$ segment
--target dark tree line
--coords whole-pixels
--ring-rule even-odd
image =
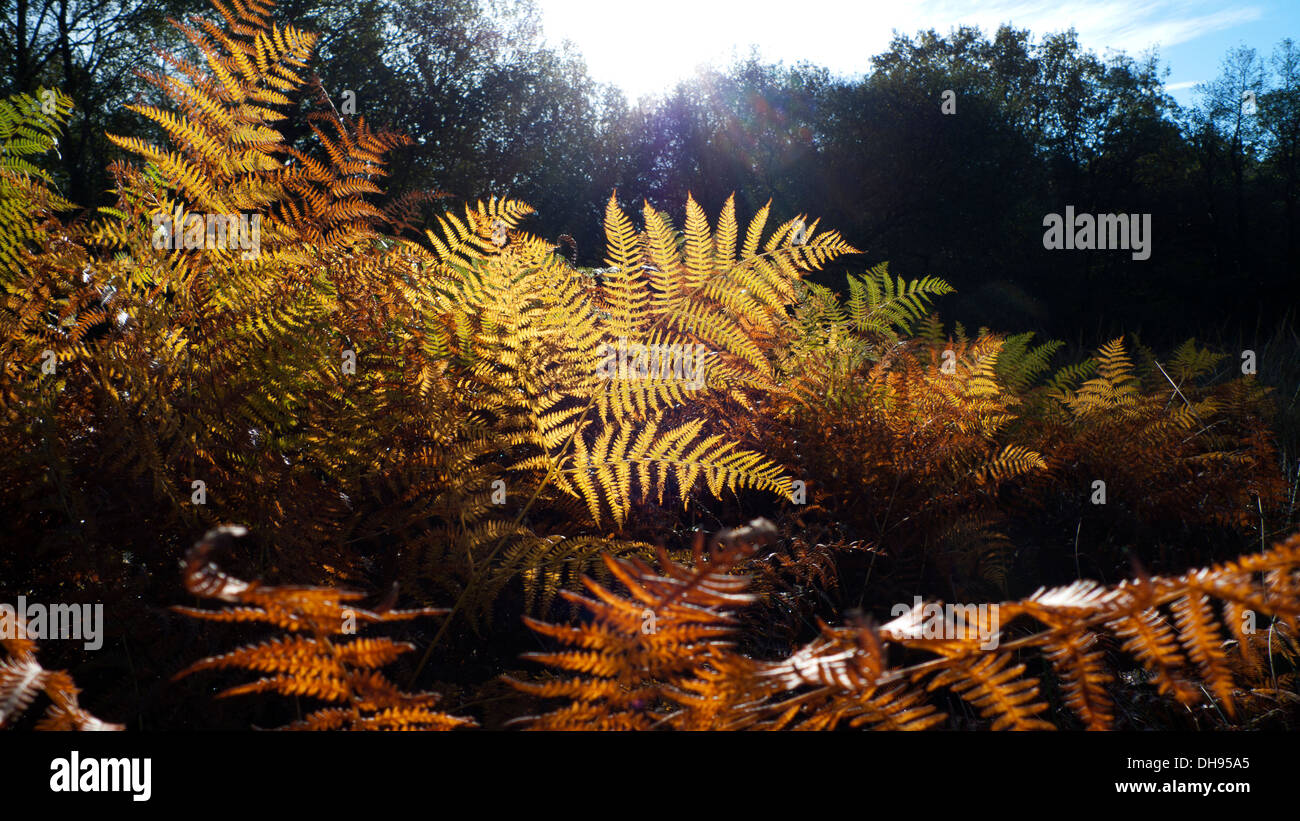
[[[612,188],[632,207],[643,197],[676,213],[689,191],[713,214],[734,189],[742,216],[772,199],[776,218],[806,212],[837,228],[864,252],[854,269],[887,260],[901,276],[940,275],[960,290],[941,307],[949,318],[1011,330],[1034,329],[1091,343],[1116,330],[1139,330],[1152,341],[1275,325],[1293,305],[1292,284],[1300,268],[1300,50],[1288,37],[1268,56],[1243,47],[1226,55],[1219,78],[1197,89],[1197,103],[1183,109],[1167,94],[1157,57],[1099,56],[1081,47],[1072,31],[1041,36],[1004,26],[990,36],[970,27],[897,37],[863,77],[842,79],[813,64],[772,65],[753,58],[694,77],[654,101],[632,105],[615,89],[592,80],[579,53],[546,45],[532,4],[491,0],[282,0],[280,19],[322,34],[316,71],[335,106],[349,99],[360,116],[395,127],[416,139],[389,168],[392,189],[433,188],[461,200],[508,193],[537,207],[536,233],[575,236],[582,264],[601,265],[600,211]],[[89,206],[107,201],[106,163],[117,155],[102,133],[144,133],[148,123],[120,107],[144,93],[132,70],[157,64],[151,48],[178,42],[165,17],[207,11],[207,0],[8,0],[0,47],[3,93],[58,84],[80,106],[58,157],[60,178],[73,200]],[[1151,258],[1135,261],[1128,252],[1044,250],[1043,218],[1070,205],[1080,214],[1152,214]]]

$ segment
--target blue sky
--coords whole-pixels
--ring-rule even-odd
[[[1154,45],[1171,72],[1167,79],[1172,95],[1185,105],[1192,99],[1192,85],[1214,79],[1227,49],[1243,44],[1256,48],[1266,58],[1284,36],[1300,39],[1300,0],[1245,0],[1235,3],[1218,0],[779,0],[655,0],[643,3],[626,0],[538,0],[548,38],[555,43],[570,39],[586,58],[594,79],[619,85],[632,97],[663,91],[694,72],[701,63],[725,64],[733,54],[747,54],[752,43],[766,59],[790,62],[808,59],[843,74],[859,74],[868,68],[868,56],[885,50],[895,28],[904,34],[931,27],[945,33],[958,24],[975,24],[990,34],[1003,21],[1031,30],[1035,35],[1075,27],[1084,46],[1103,55],[1111,47],[1135,55]]]

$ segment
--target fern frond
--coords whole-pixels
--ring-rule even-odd
[[[66,671],[45,669],[36,658],[37,648],[35,641],[28,636],[26,614],[10,608],[0,612],[0,624],[3,628],[0,643],[7,655],[0,658],[0,728],[12,727],[40,695],[45,695],[50,703],[35,725],[36,730],[63,731],[109,731],[124,730],[123,725],[104,722],[81,707],[78,701],[79,689]]]
[[[897,343],[899,335],[910,333],[914,322],[926,314],[931,298],[954,292],[953,288],[941,279],[930,276],[908,282],[899,277],[895,279],[889,274],[887,264],[881,263],[861,277],[849,276],[850,295],[847,306],[852,325],[857,332],[881,338],[889,344]]]
[[[274,587],[240,580],[223,573],[210,558],[212,551],[247,533],[243,528],[225,527],[212,530],[186,554],[184,579],[189,592],[237,605],[217,611],[176,608],[179,613],[210,620],[266,623],[290,631],[288,636],[277,637],[195,662],[173,676],[178,679],[204,670],[243,669],[262,674],[261,679],[224,690],[218,697],[263,693],[311,697],[324,702],[342,704],[343,713],[321,710],[287,729],[448,729],[474,725],[474,721],[426,709],[438,699],[433,693],[408,694],[397,689],[378,670],[415,647],[386,638],[356,637],[357,624],[405,620],[447,612],[430,609],[371,611],[354,606],[364,595],[353,591],[306,587]]]
[[[743,675],[746,664],[719,656],[735,621],[730,612],[753,599],[744,593],[749,579],[728,572],[758,547],[771,541],[775,533],[770,523],[758,519],[748,526],[716,534],[706,555],[702,536],[696,543],[694,569],[673,563],[660,549],[660,573],[638,558],[605,559],[609,570],[632,597],[621,596],[587,578],[583,583],[594,599],[565,591],[562,595],[591,613],[592,623],[576,628],[525,619],[529,627],[567,649],[529,654],[525,657],[549,665],[565,676],[533,682],[511,681],[516,688],[543,698],[564,698],[571,703],[540,716],[523,719],[533,729],[649,729],[660,722],[690,721],[691,705],[699,705],[707,687],[698,677],[710,660],[733,665],[727,669],[734,675]],[[689,706],[674,712],[673,704]]]
[[[589,444],[580,438],[575,444],[575,452],[563,469],[567,479],[586,502],[594,520],[599,521],[603,511],[608,511],[618,525],[624,522],[636,489],[640,494],[653,495],[661,502],[669,481],[675,483],[683,501],[699,479],[703,478],[710,492],[716,497],[725,489],[733,491],[748,487],[788,494],[790,481],[776,465],[756,452],[736,449],[735,443],[725,443],[721,435],[703,436],[704,420],[694,420],[662,432],[653,420],[642,426],[615,424],[608,426],[596,440]]]

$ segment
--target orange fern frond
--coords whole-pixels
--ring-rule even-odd
[[[433,609],[370,611],[351,604],[365,597],[357,592],[315,587],[277,587],[239,580],[222,572],[209,557],[216,548],[247,533],[243,527],[226,526],[209,531],[187,554],[184,564],[186,588],[192,593],[239,606],[213,611],[176,606],[175,611],[206,620],[266,623],[291,632],[193,663],[173,677],[177,679],[205,670],[241,669],[263,674],[258,680],[226,689],[218,697],[258,693],[276,693],[287,696],[305,696],[344,707],[322,707],[286,729],[446,729],[475,726],[475,721],[432,710],[439,697],[433,693],[407,693],[398,689],[379,670],[414,649],[414,645],[385,638],[356,637],[357,624],[408,620],[418,616],[446,614],[445,610]]]

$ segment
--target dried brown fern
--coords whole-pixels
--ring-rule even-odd
[[[1078,485],[1080,480],[1104,479],[1110,496],[1127,499],[1142,518],[1154,521],[1178,521],[1205,528],[1220,525],[1250,531],[1258,525],[1259,511],[1276,509],[1283,496],[1283,482],[1267,421],[1273,404],[1268,391],[1253,375],[1210,381],[1212,365],[1223,357],[1197,347],[1192,339],[1180,346],[1163,365],[1147,349],[1137,346],[1145,362],[1135,362],[1122,336],[1099,348],[1095,361],[1097,374],[1071,390],[1067,382],[1036,389],[1057,408],[1033,420],[1035,445],[1045,456],[1050,470],[1036,478],[1059,489]]]
[[[826,714],[850,715],[858,701],[872,702],[881,688],[924,684],[926,691],[946,687],[973,704],[996,728],[1043,729],[1053,726],[1039,716],[1050,707],[1039,695],[1039,683],[1016,658],[1042,653],[1061,682],[1066,705],[1090,729],[1114,727],[1114,710],[1106,686],[1116,680],[1099,647],[1099,637],[1108,634],[1122,641],[1122,650],[1149,671],[1158,692],[1188,706],[1211,699],[1231,717],[1239,688],[1232,671],[1235,657],[1254,640],[1251,624],[1273,616],[1293,631],[1300,612],[1300,534],[1267,551],[1174,577],[1142,576],[1109,588],[1087,581],[1039,592],[1023,600],[1001,604],[972,618],[960,611],[951,634],[940,639],[925,635],[926,610],[922,606],[879,628],[827,628],[823,637],[788,661],[768,667],[764,674],[779,676],[787,687],[812,686],[790,711],[779,701],[763,708],[775,717],[772,727],[812,721],[824,727]],[[884,667],[882,654],[863,650],[892,644],[933,654],[938,658],[901,668]],[[1008,636],[1007,625],[1019,619],[1038,628],[988,649],[983,635]],[[1222,601],[1223,617],[1216,619],[1210,601]]]
[[[383,637],[369,638],[355,637],[357,625],[410,620],[418,616],[446,614],[436,609],[368,611],[354,604],[366,596],[357,592],[319,587],[278,587],[243,581],[223,573],[208,557],[219,544],[245,534],[244,528],[226,526],[209,531],[188,553],[183,565],[186,588],[192,593],[234,605],[216,611],[174,606],[175,611],[197,618],[222,622],[249,622],[275,625],[289,634],[198,661],[174,676],[179,678],[201,670],[240,668],[260,673],[263,678],[227,689],[217,697],[270,692],[293,697],[306,696],[337,706],[318,709],[284,729],[307,730],[443,730],[475,725],[474,721],[433,710],[440,696],[435,693],[407,693],[399,689],[379,670],[415,646]]]
[[[4,632],[9,638],[0,637],[0,644],[8,655],[0,660],[0,728],[12,727],[39,695],[43,694],[51,701],[43,716],[35,725],[35,729],[56,731],[79,730],[123,730],[123,725],[104,722],[83,709],[78,702],[79,689],[67,671],[45,669],[36,658],[37,644],[27,636],[25,614],[15,612],[15,624],[5,624]],[[0,616],[0,620],[9,621],[8,616]]]
[[[959,326],[952,335],[933,317],[913,327],[928,293],[942,293],[947,286],[922,280],[894,285],[883,269],[862,281],[850,279],[852,296],[846,303],[827,288],[806,283],[792,318],[795,338],[779,352],[779,386],[762,415],[730,424],[744,432],[736,438],[773,456],[806,487],[809,502],[828,508],[854,534],[876,541],[885,556],[870,575],[877,601],[942,590],[968,600],[1008,596],[1017,579],[1062,578],[1078,569],[1047,549],[1018,549],[1017,542],[1044,543],[1056,532],[1087,533],[1084,552],[1096,574],[1127,573],[1127,560],[1110,545],[1135,542],[1142,560],[1163,570],[1222,560],[1225,530],[1251,531],[1279,508],[1282,483],[1267,421],[1270,398],[1253,377],[1214,379],[1210,366],[1220,358],[1187,342],[1162,365],[1140,347],[1149,364],[1136,364],[1119,338],[1102,347],[1095,360],[1067,365],[1049,376],[1051,359],[1062,343],[1030,344],[1031,333],[1006,338],[983,330],[970,339]],[[1179,561],[1167,560],[1174,538],[1181,538]],[[914,291],[921,295],[907,303],[889,300]],[[1109,493],[1110,507],[1088,491]]]
[[[1054,729],[1050,707],[1029,664],[1049,664],[1060,684],[1064,705],[1089,729],[1110,729],[1116,724],[1108,686],[1117,681],[1113,665],[1100,650],[1100,637],[1110,636],[1149,673],[1158,693],[1189,707],[1206,700],[1233,717],[1239,697],[1259,698],[1261,689],[1240,673],[1240,661],[1257,640],[1251,625],[1270,617],[1293,635],[1300,612],[1300,538],[1299,534],[1267,551],[1174,577],[1144,576],[1108,588],[1086,580],[996,605],[935,610],[935,603],[915,603],[905,614],[879,627],[865,622],[837,628],[822,625],[822,636],[781,662],[757,662],[729,649],[733,610],[747,603],[747,577],[718,574],[734,567],[746,553],[726,553],[689,570],[664,559],[666,579],[638,561],[612,560],[611,567],[633,596],[630,600],[587,581],[599,602],[565,593],[589,609],[594,620],[581,626],[530,625],[570,649],[531,657],[578,676],[518,686],[537,695],[571,698],[571,704],[534,720],[535,728],[566,729],[675,727],[686,728],[832,729],[841,726],[921,730],[947,722],[947,714],[926,694],[944,690],[971,704],[992,729]],[[932,658],[900,666],[895,662],[918,652]],[[650,616],[666,633],[644,629]],[[1215,599],[1224,605],[1221,619],[1210,608]]]

